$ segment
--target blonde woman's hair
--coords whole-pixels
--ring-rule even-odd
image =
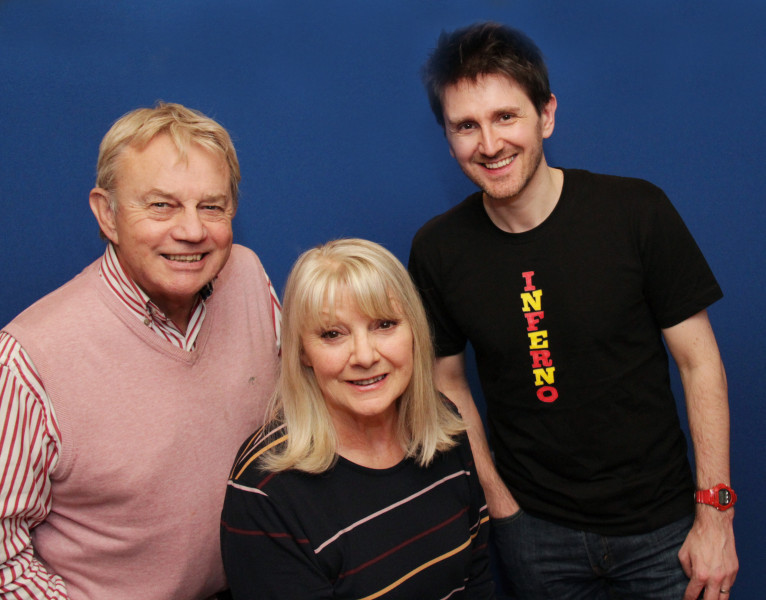
[[[301,362],[302,333],[322,325],[322,311],[329,307],[330,311],[342,295],[354,301],[361,312],[374,319],[404,319],[413,332],[413,373],[409,384],[400,398],[398,408],[398,437],[408,456],[414,458],[419,465],[428,466],[436,454],[454,446],[456,436],[465,429],[462,421],[436,389],[433,380],[433,349],[427,317],[418,293],[407,271],[393,254],[378,244],[363,239],[339,239],[306,251],[296,261],[287,281],[283,302],[281,374],[269,413],[275,417],[274,427],[285,423],[289,435],[286,443],[264,454],[263,465],[270,471],[296,469],[311,473],[320,473],[329,469],[337,458],[338,441],[330,415],[312,369]]]
[[[100,143],[97,171],[96,186],[112,192],[115,187],[120,156],[127,146],[141,150],[158,135],[167,133],[174,143],[182,160],[186,159],[188,149],[192,143],[197,144],[207,150],[224,158],[228,166],[230,175],[230,190],[234,211],[238,202],[238,186],[241,178],[238,159],[231,139],[228,133],[219,123],[197,111],[175,103],[158,102],[154,108],[140,108],[125,114],[112,125]],[[116,207],[113,193],[110,197],[113,211]]]

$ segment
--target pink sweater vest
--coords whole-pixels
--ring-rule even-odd
[[[219,524],[227,477],[240,444],[262,422],[267,401],[275,385],[278,363],[270,295],[260,263],[253,252],[236,245],[207,302],[207,314],[193,352],[175,349],[127,312],[98,276],[98,260],[70,282],[29,307],[6,328],[31,356],[51,399],[62,434],[62,452],[52,480],[52,513],[34,532],[35,551],[50,570],[62,575],[72,600],[190,600],[206,598],[225,587],[220,555]]]

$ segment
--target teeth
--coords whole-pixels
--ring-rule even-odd
[[[167,255],[166,253],[165,257],[169,260],[181,262],[196,262],[202,260],[202,254],[186,255]]]
[[[485,167],[491,169],[497,169],[505,166],[509,164],[513,161],[514,157],[511,157],[504,159],[494,163],[489,163],[485,164]]]
[[[385,376],[386,375],[380,375],[380,376],[364,380],[360,380],[354,381],[354,384],[357,385],[363,386],[372,384],[382,380]]]

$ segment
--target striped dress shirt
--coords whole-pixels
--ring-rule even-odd
[[[35,558],[31,540],[31,530],[46,518],[51,509],[51,475],[56,468],[61,448],[61,438],[54,409],[39,375],[29,356],[15,339],[5,331],[0,331],[0,485],[0,598],[18,600],[67,599],[65,586],[60,577],[49,573]],[[160,337],[176,347],[189,351],[193,349],[206,313],[205,301],[213,292],[214,281],[207,284],[199,293],[185,333],[166,317],[138,285],[127,276],[118,259],[113,245],[109,244],[101,260],[100,278],[114,293],[126,308]],[[264,272],[272,298],[272,313],[277,342],[280,338],[280,305],[275,291],[268,277]]]

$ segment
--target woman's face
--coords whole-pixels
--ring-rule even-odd
[[[328,307],[323,312],[323,322],[316,330],[304,330],[301,337],[303,346],[302,363],[312,368],[333,420],[337,423],[338,419],[369,422],[396,416],[398,399],[409,384],[413,370],[413,334],[410,326],[401,316],[394,319],[371,318],[361,313],[349,293],[339,293],[332,320]]]

